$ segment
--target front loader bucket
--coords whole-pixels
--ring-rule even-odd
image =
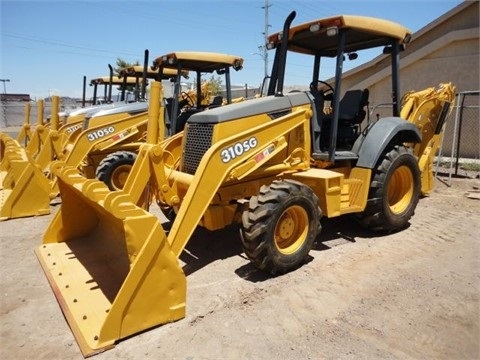
[[[26,150],[22,147],[18,146],[18,142],[11,140],[6,143],[6,155],[1,164],[0,175],[1,186],[0,187],[0,220],[5,220],[11,218],[15,218],[50,214],[50,183],[41,170],[37,167],[32,159],[27,155]]]
[[[96,180],[88,180],[80,176],[75,168],[61,165],[54,167],[62,199],[61,206],[44,234],[43,244],[35,250],[36,254],[81,350],[82,354],[86,357],[113,347],[116,341],[149,328],[185,317],[186,278],[167,240],[166,234],[155,216],[134,205],[127,194],[122,191],[110,192],[106,185]]]
[[[11,137],[11,136],[5,133],[0,133],[0,170],[4,169],[5,167],[4,163],[8,162],[8,156],[10,152],[16,148],[21,148],[21,146],[19,142]]]

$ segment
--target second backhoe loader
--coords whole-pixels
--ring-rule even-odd
[[[129,69],[120,76],[114,76],[113,69],[109,64],[110,71],[110,75],[91,79],[90,86],[94,86],[93,105],[76,109],[61,111],[59,105],[60,101],[58,96],[52,96],[52,114],[58,114],[58,123],[53,125],[53,115],[48,118],[44,118],[44,99],[37,100],[37,122],[33,130],[30,124],[31,103],[25,104],[25,116],[23,125],[16,139],[20,146],[24,147],[34,159],[49,139],[49,131],[52,126],[58,129],[58,136],[54,136],[57,140],[58,146],[63,147],[67,140],[74,141],[72,134],[78,134],[87,113],[91,116],[97,111],[107,108],[116,108],[126,103],[123,101],[124,93],[122,90],[122,101],[118,102],[114,102],[107,99],[111,98],[111,90],[113,85],[120,86],[124,89],[128,86],[142,87],[143,92],[147,83],[142,78],[143,72],[133,72]],[[0,160],[3,159],[5,144],[11,138],[6,134],[0,131]],[[106,101],[102,104],[98,104],[97,100],[97,90],[100,85],[104,86],[105,97]],[[145,56],[148,56],[148,50],[145,50]]]
[[[147,103],[137,102],[116,108],[99,111],[85,118],[80,134],[74,137],[74,141],[68,142],[62,147],[53,145],[59,144],[58,137],[51,141],[52,146],[44,146],[37,159],[22,158],[18,163],[21,168],[35,174],[28,182],[22,181],[23,171],[14,171],[14,167],[10,166],[4,182],[4,189],[0,190],[0,221],[11,218],[49,214],[49,201],[57,196],[59,191],[56,177],[52,172],[52,163],[59,159],[66,165],[80,168],[85,177],[94,178],[98,167],[97,175],[103,180],[121,188],[123,179],[128,175],[131,163],[127,163],[136,153],[140,144],[144,143],[148,120]],[[216,53],[198,52],[171,53],[184,65],[182,67],[175,63],[148,71],[149,76],[155,76],[158,80],[175,78],[175,84],[180,84],[181,77],[188,74],[189,69],[197,71],[197,82],[201,85],[201,73],[210,73],[218,70],[225,74],[229,90],[229,67],[235,67],[238,71],[243,63],[243,59],[237,56]],[[175,118],[185,118],[185,113],[180,111],[182,104],[189,104],[189,114],[206,109],[193,106],[186,92],[181,94],[178,89],[170,103],[169,116],[165,118],[162,113],[160,130],[156,136],[156,143],[180,130],[178,126],[172,130],[170,123],[176,124]],[[24,195],[27,186],[33,187],[32,182],[43,185],[36,191],[35,202]],[[201,107],[202,97],[197,95],[197,105]],[[45,188],[45,183],[51,184]],[[160,121],[157,117],[153,121]],[[227,91],[230,100],[230,91]],[[182,95],[187,97],[183,100]]]
[[[50,171],[50,165],[52,161],[62,159],[72,150],[77,137],[81,132],[85,116],[99,111],[106,106],[100,105],[80,109],[65,115],[64,124],[61,123],[59,108],[60,100],[59,96],[53,96],[51,114],[47,122],[44,117],[44,99],[37,100],[37,123],[28,143],[25,148],[5,134],[0,134],[1,146],[0,181],[0,220],[29,216],[50,214],[50,200],[57,196],[58,192],[55,181]],[[129,74],[121,78],[115,78],[112,73],[107,77],[92,79],[92,82],[106,84],[108,80],[111,86],[115,84],[120,85],[144,83],[138,80],[138,74]],[[103,120],[110,121],[133,115],[131,109],[125,110],[125,106],[131,104],[108,104],[108,108],[116,108],[116,114]],[[167,71],[166,80],[176,75],[175,71]],[[146,115],[146,104],[140,111]],[[156,71],[151,78],[158,78],[158,71]],[[83,152],[82,148],[76,152]]]
[[[412,33],[400,24],[376,18],[344,15],[318,19],[291,27],[295,15],[293,11],[286,19],[283,30],[268,37],[267,48],[276,51],[267,96],[193,114],[188,118],[184,131],[156,144],[157,123],[152,120],[164,114],[162,101],[151,102],[146,144],[142,145],[123,190],[111,191],[101,181],[83,178],[76,168],[59,164],[53,169],[58,178],[62,204],[46,231],[36,254],[84,356],[89,356],[113,346],[116,341],[155,326],[178,320],[185,316],[186,278],[178,259],[197,226],[214,230],[238,223],[244,253],[257,268],[272,274],[281,274],[296,269],[305,262],[315,240],[321,240],[321,219],[355,214],[360,222],[369,229],[389,232],[403,230],[413,215],[421,194],[422,174],[429,171],[428,167],[420,167],[415,153],[420,155],[430,144],[429,134],[440,133],[452,99],[448,95],[453,89],[450,84],[442,85],[432,91],[432,102],[408,102],[408,118],[401,118],[399,92],[400,52],[409,42]],[[354,94],[358,102],[353,109],[339,106],[352,101],[341,101],[343,62],[347,54],[379,47],[390,61],[392,78],[392,116],[384,117],[359,130],[364,118],[365,88]],[[287,55],[292,52],[311,56],[313,63],[311,91],[283,92],[284,78],[287,67]],[[145,192],[151,192],[162,208],[170,208],[176,215],[167,234],[155,216],[143,209]],[[320,61],[324,57],[336,59],[335,81],[328,92],[319,87]],[[429,117],[435,131],[425,131],[429,126],[416,126],[421,114]],[[161,95],[161,84],[152,83],[152,98]],[[328,100],[332,105],[332,113],[324,113],[324,103]]]
[[[174,71],[178,73],[195,73],[195,90],[182,91],[179,77],[174,84],[173,97],[165,99],[167,116],[164,121],[165,125],[160,127],[155,142],[160,142],[166,137],[174,135],[182,131],[186,121],[191,115],[220,105],[232,103],[230,72],[231,67],[236,71],[243,68],[243,58],[234,55],[206,52],[174,52],[157,57],[153,63],[153,68],[157,71],[163,72]],[[127,142],[123,142],[107,140],[94,150],[89,153],[84,170],[89,178],[93,177],[93,169],[96,177],[106,183],[111,190],[118,190],[122,188],[130,172],[131,167],[136,159],[139,147],[145,142],[145,137]],[[205,75],[215,73],[224,76],[226,99],[215,96],[209,91],[209,82],[205,79]],[[143,129],[146,134],[148,121],[145,120]]]

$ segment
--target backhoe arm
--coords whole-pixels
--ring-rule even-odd
[[[450,83],[445,83],[435,87],[430,88],[417,92],[413,92],[406,95],[404,104],[400,115],[417,126],[422,135],[422,140],[419,144],[412,145],[414,150],[414,154],[419,158],[418,163],[421,171],[422,195],[428,195],[432,190],[434,185],[433,168],[433,160],[440,146],[442,139],[446,121],[453,107],[455,96],[455,87]]]

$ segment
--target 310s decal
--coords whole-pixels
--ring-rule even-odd
[[[220,155],[223,163],[227,163],[239,156],[243,155],[246,152],[254,148],[258,145],[258,140],[254,137],[249,138],[249,139],[242,142],[238,142],[231,146],[223,150]]]
[[[88,140],[90,141],[94,141],[106,136],[114,132],[115,130],[116,129],[112,126],[106,128],[97,130],[92,132],[87,135]]]
[[[76,130],[80,128],[82,128],[82,124],[75,124],[77,125],[73,125],[67,128],[66,131],[69,134],[73,133]]]

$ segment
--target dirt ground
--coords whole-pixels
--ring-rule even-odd
[[[269,277],[256,270],[242,253],[236,230],[232,228],[213,233],[197,230],[182,258],[187,278],[187,316],[180,321],[155,328],[119,342],[115,348],[94,356],[95,360],[122,359],[435,359],[480,359],[480,245],[478,231],[480,224],[480,200],[473,198],[480,183],[478,179],[460,179],[454,178],[450,187],[438,180],[432,195],[421,200],[408,228],[398,233],[382,236],[370,233],[345,219],[323,221],[323,230],[313,250],[310,261],[298,270],[279,277]],[[0,223],[1,304],[0,319],[0,359],[83,359],[80,351],[33,251],[39,244],[52,215],[9,220]],[[59,208],[52,205],[53,213]]]

